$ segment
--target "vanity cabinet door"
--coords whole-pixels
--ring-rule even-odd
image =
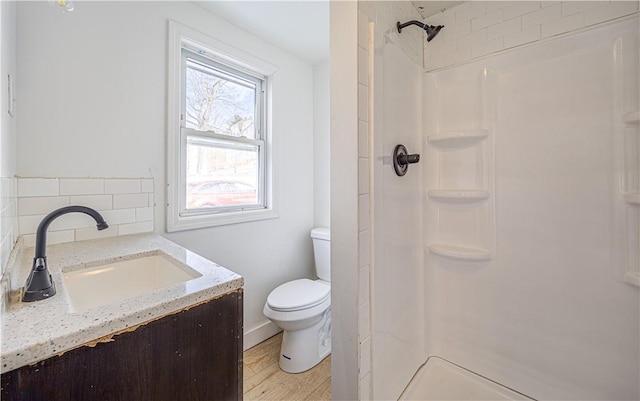
[[[113,336],[110,341],[80,347],[29,366],[19,368],[2,375],[2,400],[91,401],[112,400],[141,401],[242,400],[242,289],[193,307],[158,319]]]

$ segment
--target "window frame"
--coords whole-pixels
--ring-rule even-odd
[[[256,57],[169,20],[168,82],[167,145],[167,231],[172,232],[276,218],[278,217],[275,199],[273,143],[270,112],[271,108],[271,92],[276,67]],[[188,137],[211,139],[241,146],[256,146],[258,152],[259,198],[256,205],[192,209],[186,209],[186,150]],[[210,131],[200,131],[186,127],[185,111],[186,105],[186,61],[187,57],[210,68],[218,69],[224,73],[261,83],[260,93],[256,93],[257,115],[254,123],[256,139],[217,134]]]

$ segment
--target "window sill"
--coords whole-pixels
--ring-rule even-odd
[[[198,215],[186,216],[178,216],[174,219],[170,219],[167,223],[167,232],[174,232],[213,227],[271,219],[279,218],[278,212],[272,209],[262,209],[260,210],[254,210],[233,212],[229,212],[222,214]]]

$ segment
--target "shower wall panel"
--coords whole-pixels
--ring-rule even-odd
[[[426,252],[425,264],[426,346],[430,354],[441,357],[537,399],[623,400],[640,399],[640,289],[624,279],[619,263],[638,263],[640,213],[628,189],[619,187],[624,177],[638,177],[638,171],[620,171],[639,164],[631,159],[637,154],[638,123],[634,113],[638,113],[638,55],[640,27],[637,15],[627,19],[425,75],[423,111],[426,127],[463,130],[483,128],[468,125],[480,119],[474,108],[479,81],[471,79],[487,71],[495,80],[495,111],[491,117],[495,165],[495,252],[489,260],[464,260]],[[443,228],[447,241],[471,242],[481,233],[464,231],[464,217],[448,220]],[[468,165],[459,164],[462,185],[472,187],[475,181]],[[433,239],[432,221],[425,215],[426,243]],[[432,171],[424,171],[426,184],[437,179]],[[470,152],[470,163],[476,163],[477,153]],[[621,96],[615,85],[625,89]],[[629,188],[636,182],[627,178]]]
[[[396,145],[404,144],[410,153],[422,153],[421,124],[422,94],[421,90],[422,68],[417,65],[395,44],[389,42],[376,48],[375,58],[374,153],[374,260],[372,276],[373,303],[372,312],[372,379],[374,399],[397,399],[415,372],[427,357],[424,348],[424,278],[422,242],[422,170],[419,164],[410,166],[406,175],[397,177],[392,164],[392,154]]]

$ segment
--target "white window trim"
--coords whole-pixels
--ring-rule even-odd
[[[271,115],[272,105],[271,93],[276,67],[256,57],[173,21],[169,21],[168,78],[167,142],[167,186],[166,190],[167,208],[167,231],[172,232],[276,218],[278,217],[276,198],[276,184],[272,178],[276,176],[274,158],[275,148],[272,133]],[[263,209],[181,215],[181,193],[180,186],[183,181],[183,147],[181,143],[181,124],[180,120],[182,88],[181,79],[182,49],[185,45],[193,49],[206,49],[207,57],[219,62],[231,64],[247,71],[257,73],[266,77],[265,116],[265,127],[264,140],[266,144],[264,173],[266,182],[264,194],[267,208]]]

